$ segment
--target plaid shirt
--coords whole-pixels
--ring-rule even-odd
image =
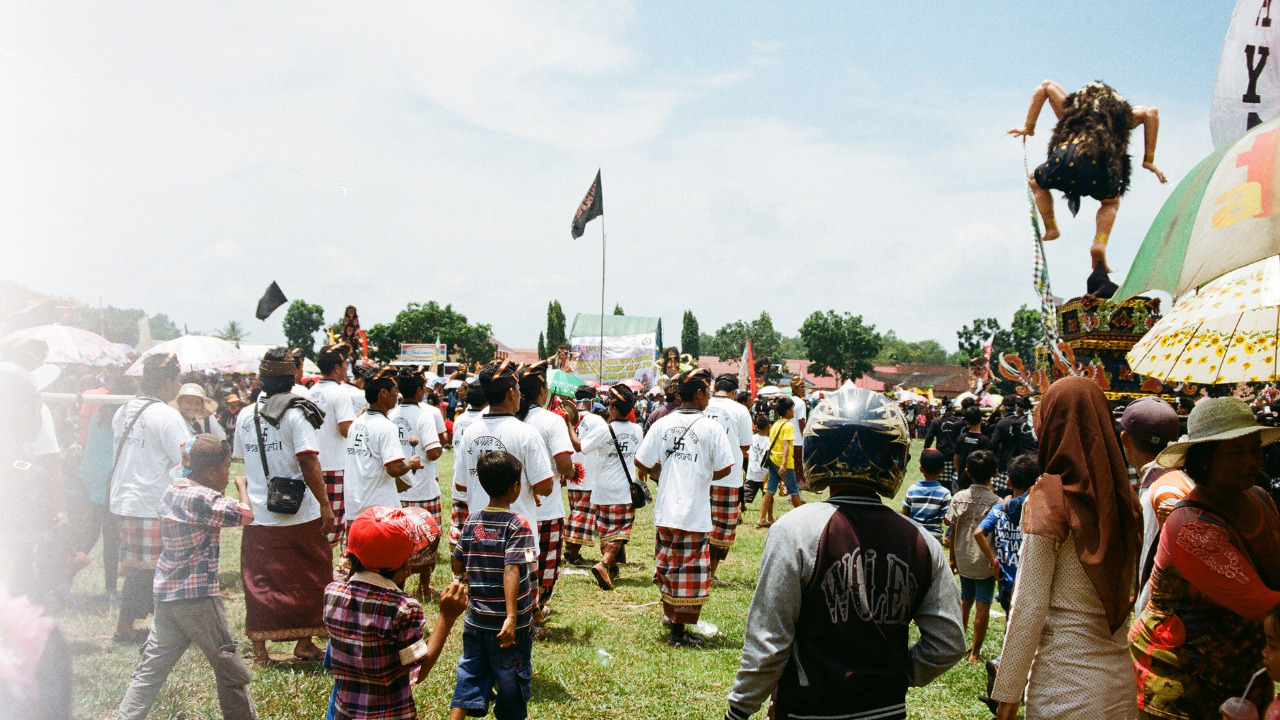
[[[413,698],[409,669],[426,657],[426,645],[423,639],[425,615],[421,605],[380,574],[359,571],[346,583],[331,583],[325,590],[324,623],[330,635],[329,654],[335,681],[337,718],[393,720],[418,718]]]
[[[253,515],[249,507],[202,485],[185,478],[174,479],[167,489],[157,509],[163,546],[155,568],[153,590],[155,602],[162,602],[219,596],[218,572],[220,528],[238,526]]]

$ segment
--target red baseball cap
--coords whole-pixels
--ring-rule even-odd
[[[347,551],[358,559],[367,570],[393,570],[404,566],[413,554],[427,548],[441,537],[438,523],[425,509],[416,507],[395,508],[385,507],[371,507],[362,512],[352,524],[348,536]]]

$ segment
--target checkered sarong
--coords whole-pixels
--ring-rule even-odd
[[[710,492],[711,518],[713,526],[710,536],[713,555],[722,560],[734,543],[740,511],[739,496],[742,488],[732,487],[712,486]]]
[[[559,568],[562,551],[562,540],[564,528],[564,521],[562,517],[556,519],[540,521],[538,526],[539,540],[538,571],[541,588],[539,603],[544,603],[551,597],[559,572]]]
[[[696,623],[702,606],[709,600],[710,588],[710,534],[685,531],[680,529],[657,526],[656,531],[654,583],[659,586],[665,615],[672,623],[683,624]]]
[[[163,545],[160,522],[155,518],[142,518],[126,516],[117,516],[120,543],[119,566],[125,569],[153,570],[160,557]]]
[[[593,517],[593,507],[590,501],[591,492],[578,490],[568,489],[570,509],[565,529],[565,542],[581,545],[595,545],[595,521]]]
[[[336,544],[341,540],[344,533],[344,470],[323,471],[323,477],[327,495],[335,518],[335,531],[328,534],[328,540],[331,545]]]
[[[427,510],[436,521],[438,525],[442,524],[442,505],[440,497],[429,500],[416,501],[408,500],[401,500],[401,507],[417,507]]]
[[[449,546],[451,549],[456,547],[461,536],[461,531],[466,522],[467,517],[469,513],[467,501],[455,497],[451,501],[451,508],[450,527],[448,537]]]
[[[595,524],[595,531],[602,544],[626,542],[629,538],[635,519],[635,510],[631,504],[619,504],[615,505],[592,505]]]
[[[1008,483],[1008,475],[1004,472],[1000,472],[993,478],[992,487],[995,492],[1002,497],[1010,494],[1010,489]]]
[[[944,466],[940,480],[942,484],[955,489],[957,478],[953,459],[945,459]]]

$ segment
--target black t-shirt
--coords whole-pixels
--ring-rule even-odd
[[[990,439],[984,434],[980,432],[972,432],[967,429],[959,436],[954,453],[957,457],[956,471],[958,491],[968,487],[970,482],[964,471],[966,461],[969,455],[976,450],[992,450],[993,446]]]
[[[1026,418],[1019,416],[1008,416],[1000,420],[992,437],[992,443],[997,456],[1000,472],[1006,472],[1010,461],[1021,454],[1032,452],[1036,449],[1036,444],[1031,435],[1031,431],[1027,424]]]

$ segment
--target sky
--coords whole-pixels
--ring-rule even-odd
[[[1209,151],[1209,100],[1232,2],[887,3],[717,2],[216,3],[48,2],[7,3],[0,34],[0,245],[0,276],[45,293],[166,314],[192,331],[210,332],[237,319],[256,341],[280,341],[283,308],[263,323],[253,318],[257,299],[274,279],[289,298],[321,304],[329,321],[355,303],[365,326],[388,321],[410,301],[448,303],[513,347],[533,347],[554,298],[568,313],[599,313],[602,231],[607,239],[606,310],[661,317],[669,340],[678,337],[682,313],[692,308],[704,332],[765,312],[790,336],[813,311],[848,311],[907,340],[935,339],[954,349],[957,328],[981,316],[1008,322],[1019,305],[1037,306],[1022,144],[1004,132],[1023,123],[1032,91],[1046,77],[1072,89],[1102,78],[1134,104],[1158,106],[1161,123],[1156,162],[1171,180],[1166,186],[1138,166],[1112,235],[1110,262],[1120,283],[1152,219],[1177,182]],[[1058,199],[1061,239],[1048,246],[1053,293],[1068,298],[1083,293],[1097,204],[1089,200],[1073,220]],[[605,215],[572,241],[569,221],[598,169],[602,172]],[[1032,167],[1042,161],[1053,120],[1047,107],[1025,156]]]

